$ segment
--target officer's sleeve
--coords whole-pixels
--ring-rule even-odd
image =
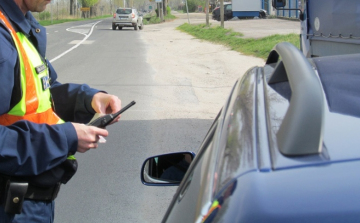
[[[37,124],[27,121],[19,121],[9,126],[0,126],[0,173],[13,176],[26,176],[37,175],[55,167],[65,161],[69,153],[76,153],[78,143],[76,131],[71,123],[66,123],[57,125]]]
[[[82,123],[88,123],[91,119],[95,113],[95,112],[91,105],[91,102],[94,95],[100,91],[95,89],[94,89],[85,84],[61,84],[56,81],[57,74],[49,62],[49,68],[51,80],[51,93],[54,105],[54,109],[57,114],[65,121],[75,122]]]

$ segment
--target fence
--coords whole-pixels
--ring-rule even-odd
[[[276,11],[276,15],[277,17],[292,18],[299,18],[299,10],[285,10],[288,9],[299,9],[299,1],[297,0],[286,0],[286,7],[285,5],[284,9],[279,9]]]

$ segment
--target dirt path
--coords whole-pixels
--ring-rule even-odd
[[[213,119],[225,102],[235,81],[245,73],[250,68],[254,66],[261,66],[265,63],[262,59],[249,56],[245,56],[237,52],[230,50],[226,47],[199,40],[190,35],[176,30],[176,27],[188,21],[186,15],[171,22],[153,25],[147,25],[141,32],[141,37],[148,45],[147,62],[151,65],[155,72],[154,79],[160,87],[152,91],[154,102],[157,108],[168,107],[167,110],[158,110],[155,115],[160,119],[186,118]],[[200,22],[204,21],[204,17],[200,18],[191,18],[192,23]]]

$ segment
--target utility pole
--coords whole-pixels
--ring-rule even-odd
[[[188,21],[189,25],[190,23],[189,15],[188,8],[187,0],[185,0],[187,13]]]
[[[224,28],[224,0],[220,0],[220,13],[221,23],[221,27]]]
[[[157,3],[157,15],[159,19],[161,17],[160,12],[160,8],[159,4],[161,3],[157,2],[156,5]]]
[[[164,21],[163,8],[163,1],[165,0],[163,0],[159,3],[161,7],[160,8],[160,18],[162,22]]]
[[[59,12],[58,1],[57,4],[57,20],[59,20]]]
[[[52,2],[50,2],[50,7],[51,5],[50,9],[51,7],[51,24],[53,24],[53,13],[52,6]]]
[[[76,17],[77,18],[78,17],[77,13],[78,9],[78,4],[77,0],[75,0],[75,11],[74,9]]]
[[[163,13],[165,17],[167,14],[167,0],[163,0]]]
[[[209,6],[209,0],[206,0],[206,7],[205,5],[206,9],[206,26],[209,27],[210,26],[209,21],[209,9],[210,11]]]

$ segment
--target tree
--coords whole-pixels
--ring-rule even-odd
[[[84,7],[90,7],[90,15],[91,17],[93,13],[93,9],[92,9],[94,5],[95,5],[100,1],[98,0],[81,0],[83,8]]]
[[[82,3],[83,7],[91,7],[98,3],[100,1],[98,0],[82,0]]]
[[[167,14],[167,7],[168,3],[167,0],[163,0],[162,7],[163,5],[163,13],[165,17]]]
[[[70,0],[70,15],[73,15],[73,10],[74,0]]]

